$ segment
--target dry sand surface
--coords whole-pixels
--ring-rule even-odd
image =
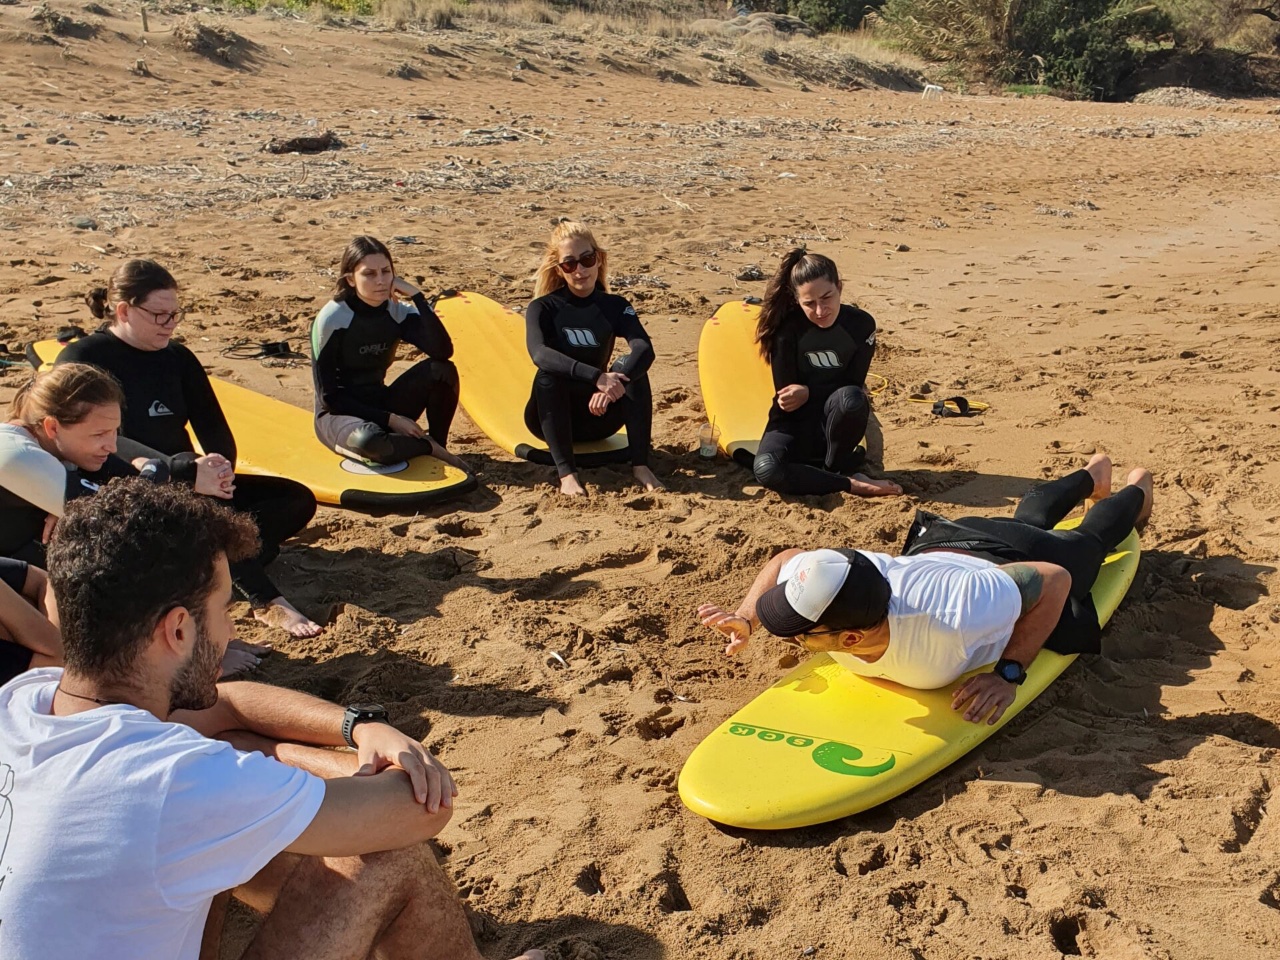
[[[757,49],[712,51],[672,41],[462,22],[463,29],[425,33],[258,17],[219,21],[242,39],[190,52],[170,33],[180,15],[154,13],[144,47],[136,6],[105,0],[106,8],[55,7],[78,20],[52,43],[26,7],[0,6],[0,336],[11,348],[88,317],[78,298],[128,256],[155,256],[179,275],[190,315],[181,332],[214,373],[307,406],[309,370],[221,358],[231,340],[303,336],[330,288],[339,251],[355,233],[417,238],[394,248],[403,272],[431,288],[470,287],[515,306],[531,297],[531,271],[554,216],[590,220],[655,340],[656,468],[671,492],[643,496],[623,468],[587,472],[592,499],[571,503],[554,494],[548,471],[505,456],[460,414],[455,447],[481,472],[482,490],[423,516],[378,518],[326,508],[273,567],[287,594],[328,627],[318,640],[281,642],[246,616],[242,636],[279,641],[258,676],[342,701],[377,699],[455,771],[463,794],[440,848],[466,902],[485,918],[488,957],[548,942],[562,958],[779,958],[1273,958],[1280,949],[1280,824],[1272,800],[1280,741],[1280,603],[1273,597],[1280,540],[1278,125],[1269,103],[1229,101],[1194,109],[948,96],[939,102],[810,75],[806,89]],[[1028,485],[1079,465],[1097,449],[1156,472],[1158,505],[1135,586],[1107,632],[1106,656],[1080,662],[1005,731],[946,772],[874,812],[821,827],[763,835],[720,829],[682,809],[674,787],[682,762],[705,735],[780,672],[781,645],[761,640],[732,662],[692,616],[699,600],[736,601],[770,553],[789,545],[896,547],[918,504],[945,513],[1007,513]],[[878,501],[777,498],[732,463],[701,463],[691,449],[702,414],[695,357],[699,326],[719,302],[763,291],[734,277],[753,262],[767,271],[796,242],[834,256],[847,273],[846,294],[878,317],[884,468],[910,495]],[[922,383],[992,404],[974,420],[937,420],[905,397]],[[268,139],[331,131],[345,146],[313,156],[265,154]],[[0,381],[9,392],[28,375],[14,365]],[[738,69],[758,86],[717,84]]]

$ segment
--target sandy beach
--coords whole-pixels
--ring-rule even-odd
[[[309,408],[310,369],[223,357],[233,341],[303,337],[330,292],[342,247],[359,232],[392,240],[399,270],[429,291],[464,287],[521,307],[553,218],[586,219],[608,249],[616,289],[632,299],[655,342],[655,470],[670,492],[643,495],[623,467],[583,472],[592,497],[573,503],[554,493],[552,471],[503,454],[460,411],[450,446],[480,472],[481,490],[422,515],[378,517],[326,508],[271,568],[288,596],[327,628],[316,640],[284,641],[243,613],[240,636],[277,643],[256,676],[338,701],[380,701],[454,771],[462,794],[439,848],[494,959],[545,944],[557,960],[810,957],[876,960],[1273,958],[1280,949],[1280,830],[1271,795],[1280,777],[1280,295],[1280,118],[1275,101],[1191,101],[1183,107],[952,95],[925,102],[889,68],[859,74],[751,46],[465,19],[452,31],[199,13],[205,25],[232,32],[206,46],[177,4],[142,28],[136,3],[52,4],[77,23],[55,29],[24,6],[0,6],[0,339],[10,347],[0,400],[26,379],[22,345],[91,319],[80,298],[128,257],[154,257],[178,276],[188,317],[178,332],[214,374]],[[681,764],[701,739],[783,670],[783,645],[759,638],[733,661],[693,616],[699,601],[737,602],[762,562],[782,547],[836,545],[895,551],[918,506],[946,514],[1007,514],[1030,484],[1077,467],[1097,450],[1156,474],[1156,506],[1135,585],[1107,631],[1103,658],[1083,658],[1004,731],[942,774],[873,812],[820,827],[764,834],[722,829],[684,810],[674,788]],[[723,301],[762,294],[764,283],[735,279],[753,263],[766,273],[797,243],[834,257],[846,275],[845,296],[877,317],[883,468],[908,494],[880,500],[779,498],[734,464],[697,457],[699,326]],[[906,398],[922,388],[991,404],[981,417],[942,420]],[[311,155],[268,153],[268,141],[333,131],[342,147]],[[227,957],[253,928],[246,910],[236,915]]]

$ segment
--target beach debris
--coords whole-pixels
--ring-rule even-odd
[[[70,219],[70,224],[77,229],[84,230],[96,230],[98,227],[97,221],[90,217],[86,216],[77,216]]]
[[[172,30],[172,37],[184,50],[214,59],[218,59],[228,63],[234,63],[239,52],[249,46],[242,36],[227,28],[210,26],[193,15],[179,22]]]
[[[327,131],[319,136],[302,136],[282,140],[278,138],[274,138],[265,145],[264,149],[273,154],[304,153],[316,153],[341,148],[343,144],[336,134],[331,131]]]
[[[735,275],[735,279],[742,281],[762,281],[766,279],[766,275],[758,264],[750,264],[741,270]]]
[[[403,235],[396,235],[391,237],[391,242],[406,245],[414,245],[420,242],[415,236]]]
[[[738,67],[724,63],[715,65],[708,73],[708,79],[714,82],[730,85],[753,87],[758,87],[759,83]]]
[[[549,666],[553,663],[557,663],[563,668],[567,669],[569,665],[568,661],[558,652],[554,650],[549,650],[548,655],[547,662]]]
[[[403,61],[388,67],[386,72],[387,76],[407,80],[421,79],[424,75],[417,67],[407,61]]]

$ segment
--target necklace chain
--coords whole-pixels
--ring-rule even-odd
[[[100,705],[119,705],[118,701],[109,700],[78,694],[68,691],[59,684],[56,688],[55,692],[60,692],[68,696],[79,699],[96,703]]]

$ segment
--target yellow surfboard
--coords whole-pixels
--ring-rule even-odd
[[[471,291],[446,291],[432,305],[448,331],[454,345],[453,359],[460,376],[460,401],[470,418],[495,444],[518,457],[547,466],[554,462],[546,445],[526,428],[524,415],[536,370],[526,346],[525,321],[522,314]],[[625,431],[603,440],[574,444],[576,464],[586,467],[629,460],[629,453]]]
[[[694,750],[679,776],[679,795],[690,810],[714,821],[736,827],[771,830],[808,826],[859,813],[898,796],[956,761],[1008,723],[1076,659],[1043,650],[1033,663],[1015,701],[996,725],[970,723],[950,707],[952,693],[964,678],[940,690],[913,690],[888,681],[859,677],[827,654],[816,655],[798,666],[725,721]],[[1104,625],[1122,601],[1136,573],[1139,559],[1138,536],[1133,532],[1106,561],[1091,592],[1101,621]],[[1078,518],[1060,524],[1065,528],[1080,523]]]
[[[408,512],[465,494],[477,486],[475,478],[432,457],[418,457],[404,464],[387,467],[367,465],[341,457],[323,445],[315,436],[312,412],[217,378],[210,380],[237,444],[236,472],[251,475],[281,476],[301,483],[311,489],[319,502],[347,507]],[[26,351],[29,361],[42,370],[51,365],[65,345],[54,339],[31,344]]]
[[[700,384],[708,420],[720,428],[720,448],[730,457],[749,464],[765,428],[774,392],[771,368],[761,356],[754,339],[760,308],[759,301],[731,301],[724,304],[704,323],[699,340],[698,361]]]

